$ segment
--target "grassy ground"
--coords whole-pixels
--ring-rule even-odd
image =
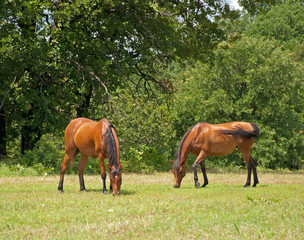
[[[102,186],[100,176],[85,176],[85,181],[88,192],[79,192],[78,176],[72,175],[66,175],[63,195],[56,192],[59,176],[33,177],[0,177],[0,239],[109,239],[113,237],[120,239],[304,239],[304,173],[271,173],[259,172],[260,184],[255,188],[243,188],[246,178],[246,172],[239,173],[208,173],[209,184],[206,188],[194,189],[193,173],[188,173],[185,178],[180,189],[173,189],[173,173],[161,173],[150,175],[123,174],[123,181],[121,196],[104,195],[101,191]],[[199,176],[202,184],[201,173]]]

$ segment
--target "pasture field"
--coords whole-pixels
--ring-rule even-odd
[[[110,239],[114,237],[118,239],[304,239],[304,172],[288,173],[280,173],[262,172],[258,171],[260,184],[255,188],[243,188],[246,178],[246,171],[214,173],[207,172],[209,179],[209,185],[205,188],[194,188],[193,173],[189,172],[184,179],[180,189],[173,189],[173,173],[158,173],[150,175],[124,174],[121,196],[103,195],[102,190],[102,184],[100,176],[91,176],[85,175],[85,181],[88,192],[79,192],[78,175],[65,175],[64,193],[60,194],[57,190],[59,176],[31,177],[0,177],[0,239]],[[203,179],[201,172],[199,178],[201,184]],[[107,187],[109,187],[109,181],[107,176]]]

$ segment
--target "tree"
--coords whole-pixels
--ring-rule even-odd
[[[300,1],[288,1],[282,4],[278,4],[271,9],[267,14],[262,14],[256,17],[253,23],[247,27],[245,34],[250,36],[259,37],[263,36],[269,39],[276,39],[279,43],[281,45],[288,49],[293,49],[304,41],[304,6],[300,5]]]
[[[255,1],[247,0],[238,0],[239,4],[251,15],[262,14],[262,15],[271,9],[273,5],[275,5],[279,3],[284,2],[284,0],[259,0]]]
[[[117,87],[133,89],[130,85],[145,89],[149,95],[153,85],[158,85],[166,92],[170,91],[159,76],[159,71],[172,60],[190,58],[198,59],[207,57],[209,52],[223,37],[221,29],[219,29],[214,17],[226,17],[230,9],[219,1],[139,1],[135,0],[121,1],[116,0],[100,1],[70,1],[62,0],[50,1],[33,0],[29,1],[2,1],[0,21],[1,53],[0,62],[1,88],[0,92],[1,106],[1,132],[8,136],[0,138],[1,153],[5,154],[6,139],[10,141],[21,136],[21,152],[31,149],[43,134],[58,129],[62,130],[68,119],[78,116],[94,117],[101,104],[107,115],[113,106],[113,96]],[[134,74],[138,78],[131,78]]]

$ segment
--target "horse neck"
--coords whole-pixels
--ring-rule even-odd
[[[188,137],[187,135],[187,137],[183,143],[182,147],[181,145],[181,149],[180,156],[181,160],[180,164],[186,163],[186,161],[188,157],[191,152],[192,146],[192,142],[189,135]]]
[[[175,160],[173,166],[173,168],[177,168],[186,161],[186,160],[188,156],[191,151],[193,134],[193,131],[196,126],[196,125],[194,126],[186,132],[182,139],[180,143],[177,151]]]

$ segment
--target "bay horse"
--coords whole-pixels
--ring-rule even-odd
[[[71,162],[71,169],[76,157],[79,152],[81,153],[81,158],[78,167],[78,171],[80,187],[80,191],[86,191],[84,182],[83,173],[89,157],[98,157],[101,173],[101,177],[103,181],[103,193],[107,195],[106,182],[106,173],[104,163],[104,159],[107,158],[109,159],[108,169],[109,167],[110,188],[113,192],[113,195],[120,194],[120,187],[122,182],[121,171],[121,165],[119,157],[119,144],[116,130],[112,124],[105,118],[102,119],[98,122],[85,118],[76,118],[70,122],[65,131],[65,154],[64,159],[61,165],[60,178],[58,190],[63,193],[63,185],[64,175],[67,169],[69,162]]]
[[[172,170],[174,174],[175,182],[174,187],[179,188],[181,184],[182,180],[186,173],[185,163],[189,154],[191,153],[197,157],[193,164],[195,186],[197,189],[200,185],[197,174],[197,166],[200,165],[201,167],[204,179],[204,184],[201,186],[204,187],[208,184],[208,180],[204,162],[207,156],[215,156],[219,157],[228,155],[235,151],[237,147],[241,153],[246,165],[248,172],[247,180],[244,187],[250,186],[251,180],[251,170],[253,170],[254,183],[253,188],[259,183],[256,168],[256,163],[252,157],[250,151],[258,137],[260,132],[259,128],[255,123],[241,122],[234,122],[218,124],[212,124],[200,122],[186,132],[181,141],[177,150],[175,159]]]

